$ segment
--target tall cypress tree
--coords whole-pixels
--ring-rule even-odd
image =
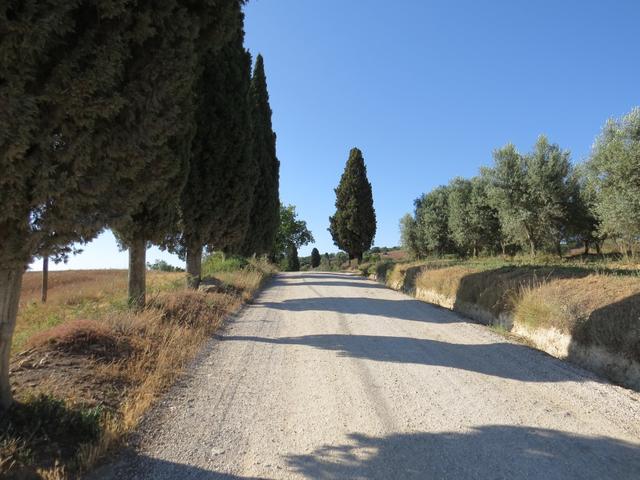
[[[272,128],[271,117],[272,113],[269,103],[269,99],[262,55],[258,55],[254,69],[250,91],[250,99],[253,127],[253,154],[257,165],[258,179],[254,191],[253,204],[250,216],[250,223],[244,243],[241,251],[246,255],[271,253],[279,224],[279,162],[276,155],[276,136]]]
[[[336,212],[330,219],[330,225],[329,230],[336,246],[348,253],[350,259],[355,258],[361,262],[363,253],[371,247],[376,231],[376,217],[373,202],[371,185],[368,179],[362,152],[357,148],[352,148],[345,169],[338,186],[335,190],[336,196]]]
[[[205,43],[199,37],[201,25],[206,25],[207,17],[220,17],[226,22],[218,25],[218,30],[232,32],[236,30],[240,16],[240,2],[226,2],[206,10],[193,10],[188,1],[166,0],[154,6],[148,21],[156,34],[137,50],[130,76],[137,80],[132,86],[131,101],[128,106],[131,114],[122,124],[124,137],[150,139],[145,148],[134,153],[146,167],[140,175],[131,179],[131,189],[137,193],[144,192],[144,197],[132,214],[113,223],[118,240],[129,249],[129,302],[139,306],[145,305],[146,250],[148,243],[162,243],[169,232],[175,230],[178,219],[180,197],[187,178],[193,137],[196,127],[196,104],[203,99],[195,94],[207,57],[228,42],[229,34],[219,36],[216,42]],[[219,15],[218,8],[235,11],[235,16]]]
[[[197,287],[200,281],[202,252],[205,245],[223,250],[244,240],[249,223],[249,216],[256,179],[256,167],[251,147],[251,120],[248,98],[251,79],[251,64],[250,55],[243,46],[242,14],[239,10],[239,25],[232,40],[218,52],[210,52],[205,59],[203,74],[198,89],[199,104],[196,119],[197,130],[193,141],[191,163],[187,184],[180,199],[181,217],[180,233],[169,239],[169,247],[181,255],[186,255],[188,283],[192,287]]]

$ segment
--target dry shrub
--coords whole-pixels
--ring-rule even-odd
[[[52,328],[38,333],[29,340],[28,346],[32,348],[53,350],[69,354],[87,354],[105,358],[116,358],[131,354],[131,344],[127,339],[119,336],[105,325],[95,321],[87,320],[74,320],[56,326]]]
[[[219,325],[223,317],[235,306],[240,304],[236,296],[224,293],[211,293],[207,294],[189,291],[185,291],[177,293],[159,295],[149,303],[149,307],[157,309],[161,314],[162,321],[192,328],[202,328],[208,331],[215,330]]]

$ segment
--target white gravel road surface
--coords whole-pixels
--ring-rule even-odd
[[[165,397],[143,423],[134,445],[92,476],[101,479],[249,479],[263,478],[426,479],[640,479],[640,394],[613,385],[581,369],[509,340],[452,312],[417,301],[366,279],[342,273],[302,273],[279,274],[253,303],[242,310],[206,347],[188,374]]]

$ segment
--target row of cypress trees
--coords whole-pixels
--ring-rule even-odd
[[[246,254],[267,254],[272,248],[278,223],[278,166],[263,61],[259,55],[251,76],[251,59],[244,47],[242,0],[165,0],[149,3],[132,0],[23,2],[8,0],[0,10],[0,237],[0,406],[7,407],[12,401],[8,372],[11,341],[16,319],[23,273],[35,256],[68,254],[73,243],[89,241],[105,228],[112,228],[122,246],[129,250],[129,296],[134,305],[144,305],[145,250],[152,242],[185,256],[191,287],[199,285],[200,259],[204,246]]]

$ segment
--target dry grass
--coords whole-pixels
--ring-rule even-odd
[[[148,277],[149,298],[147,308],[141,311],[130,311],[126,305],[126,271],[56,272],[51,274],[49,301],[44,305],[39,302],[39,274],[27,274],[18,323],[12,376],[18,402],[14,416],[31,407],[35,395],[52,393],[64,402],[62,409],[82,414],[94,408],[101,408],[100,435],[92,441],[75,442],[72,436],[65,439],[72,446],[62,454],[34,441],[40,436],[14,427],[10,435],[0,436],[0,476],[10,471],[29,474],[36,478],[65,478],[88,469],[137,425],[142,416],[154,402],[176,379],[223,320],[253,296],[264,280],[274,270],[263,262],[253,261],[241,270],[213,274],[226,286],[221,292],[207,293],[183,290],[184,274],[152,272]],[[41,453],[35,457],[31,454],[35,450]]]
[[[81,270],[71,271],[49,272],[49,281],[48,299],[46,304],[40,303],[40,292],[41,272],[27,272],[24,277],[17,322],[13,339],[12,350],[14,354],[21,351],[26,345],[31,337],[44,330],[73,320],[84,319],[101,320],[117,312],[127,310],[126,292],[127,284],[127,272],[123,270]],[[161,292],[174,290],[183,285],[184,273],[148,272],[147,277],[148,290],[150,298]]]
[[[539,265],[509,263],[499,259],[488,259],[464,261],[446,259],[418,263],[397,264],[387,276],[386,285],[409,292],[416,288],[434,291],[453,300],[454,305],[473,304],[493,314],[496,318],[505,313],[513,315],[514,322],[523,324],[533,328],[553,328],[570,335],[580,344],[600,346],[614,353],[621,353],[629,358],[640,361],[640,275],[628,264],[619,263],[583,264],[572,263],[555,265],[546,263]]]
[[[584,345],[596,345],[636,360],[640,360],[640,278],[594,274],[583,278],[573,278],[552,280],[533,287],[523,289],[514,310],[514,320],[530,327],[554,328],[571,335],[575,340]]]

